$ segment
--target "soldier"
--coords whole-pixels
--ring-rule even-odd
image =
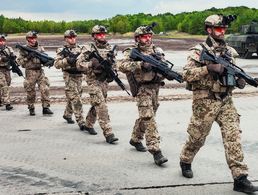
[[[48,108],[50,107],[49,90],[50,84],[48,78],[45,76],[41,61],[34,55],[33,56],[33,52],[30,53],[22,50],[19,51],[19,57],[18,55],[17,61],[24,69],[25,67],[25,77],[24,86],[25,90],[27,93],[27,103],[30,115],[32,116],[35,115],[35,109],[34,105],[36,98],[36,94],[35,85],[37,84],[41,93],[41,98],[43,110],[43,114],[53,114],[53,112]],[[44,52],[44,48],[42,46],[38,45],[37,37],[37,32],[33,31],[29,31],[26,35],[27,45],[25,46],[43,53]]]
[[[240,124],[240,117],[233,103],[232,96],[233,87],[222,85],[219,79],[224,71],[224,67],[220,64],[216,64],[206,61],[200,61],[200,56],[203,49],[205,48],[211,53],[217,56],[225,55],[230,57],[231,61],[234,62],[234,57],[238,54],[235,50],[227,45],[224,40],[224,35],[227,29],[229,22],[226,21],[227,17],[220,15],[211,15],[205,19],[205,29],[208,35],[206,41],[191,48],[191,52],[187,59],[189,63],[184,67],[183,76],[184,79],[187,83],[187,89],[193,91],[193,106],[192,104],[193,114],[187,130],[189,136],[182,150],[180,157],[180,166],[182,170],[182,175],[187,178],[192,178],[193,176],[191,165],[195,156],[199,150],[204,145],[205,140],[211,129],[213,122],[216,121],[220,126],[225,152],[227,163],[231,171],[234,181],[234,186],[233,190],[247,193],[257,191],[258,188],[253,186],[251,182],[247,179],[248,171],[247,165],[243,161],[244,157],[240,140],[241,133]],[[236,86],[241,89],[245,87],[245,82],[242,78],[236,80]]]
[[[78,58],[77,63],[77,68],[85,71],[86,80],[88,87],[90,97],[90,101],[91,107],[86,117],[86,130],[95,131],[93,127],[97,119],[103,131],[103,133],[106,139],[106,142],[111,144],[119,140],[113,134],[111,125],[106,101],[108,88],[108,84],[111,80],[108,77],[106,73],[102,68],[100,62],[95,58],[91,58],[90,55],[94,50],[96,48],[101,56],[105,59],[107,55],[111,50],[111,45],[107,42],[106,37],[107,29],[103,26],[97,25],[92,28],[92,36],[95,42],[90,45],[84,47],[83,52]]]
[[[77,122],[81,130],[85,130],[85,122],[83,116],[83,111],[81,98],[82,92],[82,78],[83,76],[82,71],[76,70],[76,59],[81,52],[81,47],[76,44],[77,33],[73,30],[67,30],[64,34],[65,46],[57,49],[57,56],[55,60],[54,65],[57,69],[62,69],[63,73],[63,77],[65,82],[65,91],[67,102],[63,117],[69,124],[73,124],[72,115],[74,113]]]
[[[0,34],[0,104],[6,105],[5,106],[7,111],[8,110],[12,110],[13,108],[10,103],[9,87],[11,83],[10,67],[9,62],[9,57],[13,57],[16,58],[16,56],[15,56],[12,48],[7,46],[6,45],[6,35],[4,34]]]
[[[135,61],[130,58],[131,47],[123,51],[125,58],[119,64],[119,70],[126,74],[127,74],[128,81],[131,89],[132,95],[136,97],[139,115],[139,118],[135,122],[135,123],[131,137],[130,144],[135,147],[137,151],[144,152],[146,151],[146,149],[141,142],[145,133],[146,143],[149,152],[153,155],[155,163],[158,165],[161,165],[169,160],[163,156],[159,145],[160,141],[160,138],[155,120],[155,115],[158,108],[159,107],[158,98],[159,89],[162,84],[164,85],[163,78],[162,76],[153,71],[150,64],[142,61]],[[147,26],[141,26],[136,29],[134,36],[136,44],[134,48],[136,48],[145,55],[152,55],[159,56],[160,60],[164,58],[164,54],[161,48],[157,47],[152,43],[152,39],[153,31]]]

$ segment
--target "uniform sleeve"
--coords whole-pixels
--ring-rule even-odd
[[[133,61],[130,57],[130,51],[132,50],[128,49],[123,52],[124,58],[125,59],[120,60],[117,62],[117,66],[118,70],[119,70],[124,73],[131,72],[133,72],[138,69],[142,69],[141,68],[142,61]]]
[[[188,82],[192,82],[196,81],[201,80],[202,77],[208,74],[208,72],[207,67],[202,65],[199,60],[200,56],[200,51],[198,50],[191,50],[190,54],[187,59],[187,63],[183,69],[183,79]]]
[[[18,64],[22,66],[24,68],[26,67],[24,66],[28,63],[29,59],[27,58],[28,54],[27,52],[20,50],[19,51],[17,59]]]
[[[81,71],[88,71],[88,69],[92,66],[92,62],[90,61],[89,56],[91,52],[91,50],[89,46],[84,46],[83,45],[82,50],[81,54],[77,57],[76,65],[76,68]]]
[[[57,69],[61,69],[62,67],[62,69],[66,67],[67,65],[68,67],[68,63],[67,60],[61,53],[61,52],[63,48],[58,48],[56,52],[56,56],[55,58],[54,65]]]

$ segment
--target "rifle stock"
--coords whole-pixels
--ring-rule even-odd
[[[224,82],[224,85],[227,86],[236,86],[236,81],[235,77],[241,78],[245,80],[249,85],[256,87],[258,86],[258,84],[256,80],[247,74],[246,75],[245,71],[236,65],[230,62],[228,58],[220,56],[218,57],[212,54],[211,54],[204,46],[200,57],[200,61],[210,61],[214,63],[223,65],[224,67],[224,71],[221,77]]]
[[[122,90],[126,91],[129,96],[131,94],[126,90],[125,86],[121,80],[120,80],[116,71],[112,68],[112,64],[114,63],[114,58],[113,60],[114,55],[113,54],[117,46],[115,45],[111,51],[111,52],[107,54],[107,60],[102,57],[99,53],[95,45],[93,43],[92,46],[94,49],[94,51],[90,54],[90,58],[91,58],[95,57],[99,62],[103,69],[118,85]]]
[[[5,55],[8,59],[9,66],[11,66],[11,68],[12,72],[17,74],[18,76],[22,76],[24,79],[24,76],[22,72],[19,67],[19,66],[16,61],[15,58],[16,60],[16,56],[12,56],[7,54],[7,53],[2,50],[1,49],[1,54],[2,52],[4,56]]]
[[[17,48],[21,50],[23,50],[29,53],[33,52],[32,53],[36,56],[34,57],[37,57],[43,65],[44,66],[46,66],[50,68],[51,67],[54,65],[54,58],[53,58],[49,56],[45,53],[42,53],[38,51],[22,45],[18,44],[17,43],[16,48]]]
[[[167,61],[166,62],[159,60],[155,59],[153,56],[145,55],[139,52],[138,49],[134,48],[131,50],[130,57],[133,58],[131,59],[138,60],[150,63],[154,71],[160,74],[169,80],[175,80],[181,83],[183,82],[182,75],[172,70],[172,66],[171,68],[169,68],[169,64],[173,64],[171,62]]]

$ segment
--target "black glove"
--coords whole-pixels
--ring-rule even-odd
[[[67,57],[67,62],[72,65],[76,63],[77,58],[73,57]]]
[[[101,66],[97,58],[93,57],[91,60],[93,69],[100,69],[101,67]]]
[[[243,89],[245,87],[246,83],[246,81],[242,78],[240,78],[236,80],[236,85],[239,89]]]
[[[8,57],[3,55],[3,57],[2,55],[0,59],[2,60],[0,61],[4,63],[9,61]]]
[[[17,56],[16,58],[16,54],[15,56],[12,52],[10,56],[11,61],[12,60],[16,60]]]
[[[150,63],[144,62],[142,64],[142,69],[148,72],[152,70],[152,65]]]
[[[209,64],[208,63],[207,68],[209,72],[214,72],[220,74],[218,75],[222,75],[222,74],[224,71],[224,66],[220,64]]]
[[[36,58],[36,54],[34,52],[30,52],[29,54],[28,52],[27,59],[32,60],[30,59]]]

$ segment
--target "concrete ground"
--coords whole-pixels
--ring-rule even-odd
[[[223,194],[227,195],[236,194],[243,194],[232,191],[232,178],[226,163],[219,127],[214,123],[211,133],[207,139],[206,144],[198,153],[193,164],[194,178],[188,179],[181,176],[179,165],[179,154],[187,136],[186,130],[191,114],[191,100],[162,101],[156,117],[161,138],[161,145],[163,153],[169,160],[164,166],[159,167],[154,164],[153,158],[148,152],[144,153],[138,152],[128,144],[131,131],[138,114],[135,102],[113,103],[108,104],[111,120],[115,135],[119,138],[118,144],[112,145],[106,143],[98,123],[95,125],[99,135],[94,136],[80,131],[76,124],[67,124],[62,118],[64,104],[53,104],[51,107],[55,113],[53,116],[43,116],[40,104],[36,106],[36,116],[29,116],[25,105],[15,105],[14,111],[7,111],[1,106],[0,111],[0,194],[38,194],[56,194],[60,195],[95,194],[125,195],[140,194],[152,195],[161,194],[199,194]],[[258,140],[257,122],[258,109],[257,96],[235,98],[235,103],[241,116],[242,140],[245,159],[249,167],[249,179],[258,185],[258,168],[257,164]],[[84,110],[86,114],[89,105],[85,105]]]

